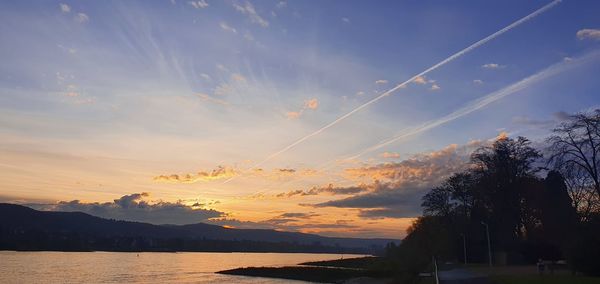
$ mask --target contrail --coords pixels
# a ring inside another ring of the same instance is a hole
[[[438,63],[417,74],[405,81],[386,91],[380,95],[359,106],[319,129],[297,140],[291,144],[276,152],[270,155],[250,168],[252,170],[279,155],[289,150],[308,139],[319,134],[349,117],[355,113],[387,96],[399,89],[404,87],[409,83],[418,78],[446,64],[501,35],[529,20],[543,13],[561,2],[563,0],[554,0],[548,4],[492,34],[478,41],[458,52],[452,55]],[[234,179],[236,177],[231,177],[222,183],[226,183]]]
[[[427,122],[413,129],[407,129],[396,135],[378,144],[364,150],[353,156],[349,157],[343,160],[348,160],[355,159],[367,153],[381,148],[404,138],[418,134],[452,121],[478,110],[498,100],[522,90],[540,81],[581,65],[590,61],[596,60],[600,58],[600,51],[594,51],[578,58],[572,59],[554,64],[534,74],[508,86],[487,95],[479,99],[475,100],[463,107],[441,118]]]
[[[505,97],[513,94],[550,77],[577,67],[583,64],[600,59],[600,49],[586,54],[580,57],[556,63],[534,74],[501,89],[488,94],[481,98],[472,101],[461,108],[443,117],[424,123],[417,127],[402,130],[400,133],[360,152],[352,156],[342,159],[341,161],[356,159],[365,154],[376,150],[405,138],[422,133],[477,111]],[[332,160],[317,167],[319,171],[329,168],[337,160]],[[262,194],[274,190],[275,188],[270,187],[253,195]],[[283,185],[290,183],[286,181]]]

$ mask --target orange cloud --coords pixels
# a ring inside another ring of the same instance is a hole
[[[504,131],[503,131],[498,134],[498,136],[494,139],[497,140],[504,140],[508,139],[508,133]]]
[[[283,178],[298,177],[303,177],[314,176],[318,174],[317,170],[311,169],[304,169],[282,168],[277,168],[270,171],[267,171],[261,168],[252,170],[249,174],[253,176],[258,177],[275,180],[278,180]]]
[[[308,109],[313,109],[313,110],[318,108],[319,103],[317,99],[316,98],[312,98],[312,99],[305,101],[305,103],[304,107]]]
[[[427,81],[424,76],[419,76],[413,80],[414,83],[419,84],[427,84]]]
[[[368,179],[376,181],[384,181],[393,183],[395,187],[402,186],[413,186],[434,185],[454,173],[464,170],[469,166],[468,162],[471,153],[485,142],[474,141],[474,142],[461,146],[454,144],[449,145],[441,150],[427,153],[418,154],[400,162],[384,163],[371,166],[345,169],[344,173],[349,178],[355,180],[361,180]]]
[[[393,152],[385,152],[380,155],[383,158],[400,158],[401,155],[399,153]]]
[[[286,115],[289,119],[296,119],[300,117],[301,113],[299,112],[289,111],[291,112],[287,112]]]
[[[296,119],[300,117],[304,112],[305,110],[309,109],[314,110],[318,108],[319,104],[319,102],[317,98],[311,98],[313,99],[306,100],[304,103],[303,107],[298,111],[291,111],[286,113],[286,116],[290,119]]]
[[[366,191],[370,189],[368,185],[362,184],[357,186],[347,187],[336,187],[331,184],[326,185],[328,186],[318,187],[313,187],[308,190],[294,190],[274,195],[274,197],[279,198],[287,198],[297,196],[302,196],[317,195],[323,193],[334,195],[342,195],[355,194]]]
[[[153,180],[159,182],[189,183],[204,182],[221,179],[228,178],[235,176],[238,173],[232,168],[219,166],[218,168],[211,171],[212,172],[201,171],[195,174],[186,174],[180,175],[176,174],[166,175],[162,175],[154,177]]]

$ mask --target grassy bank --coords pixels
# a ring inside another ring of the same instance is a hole
[[[497,284],[600,284],[600,277],[590,277],[578,275],[576,276],[571,274],[571,271],[565,268],[557,269],[552,275],[547,271],[542,275],[538,275],[537,267],[533,265],[519,266],[499,266],[490,268],[483,265],[469,265],[467,268],[472,271],[488,275],[492,283]]]
[[[542,276],[536,275],[496,275],[490,277],[490,278],[494,284],[600,284],[600,278],[594,277],[577,276],[565,275],[546,275]]]

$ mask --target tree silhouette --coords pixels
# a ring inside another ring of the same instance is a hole
[[[570,116],[569,120],[563,123],[553,131],[555,134],[548,139],[550,145],[549,149],[552,154],[548,162],[557,170],[568,173],[570,175],[577,173],[584,173],[589,177],[589,181],[600,198],[600,109],[589,113],[582,113]]]

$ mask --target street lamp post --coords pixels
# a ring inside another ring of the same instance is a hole
[[[488,254],[489,266],[492,267],[492,258],[491,249],[489,233],[489,228],[488,224],[482,221],[481,223],[484,227],[485,225],[486,231],[487,242],[488,250]]]
[[[467,264],[467,255],[466,242],[466,238],[465,234],[461,234],[461,235],[463,239],[463,252],[464,260],[464,264]]]

